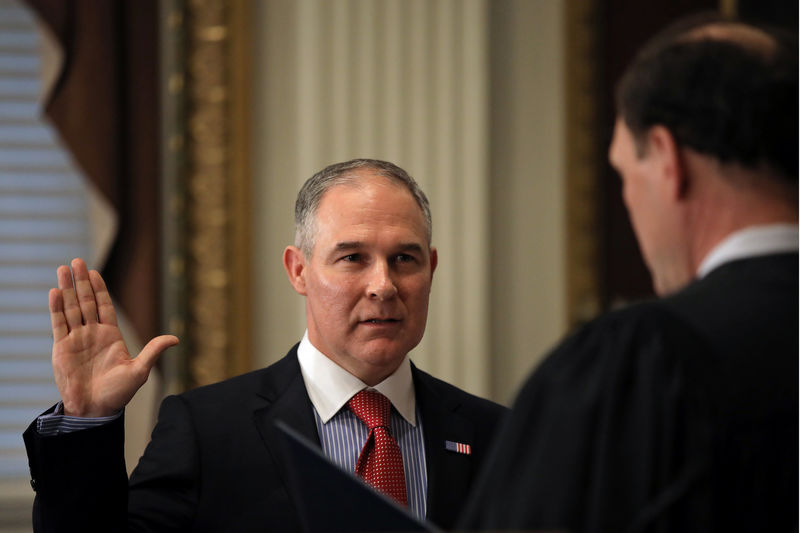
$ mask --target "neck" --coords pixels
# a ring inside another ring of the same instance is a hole
[[[687,214],[687,233],[690,244],[690,260],[695,272],[708,254],[731,234],[749,227],[776,224],[798,224],[797,188],[782,183],[777,179],[759,172],[735,166],[723,166],[708,157],[694,155],[699,159],[690,162],[686,167],[693,168],[695,175],[702,177],[692,181],[692,189],[688,194],[692,197]]]

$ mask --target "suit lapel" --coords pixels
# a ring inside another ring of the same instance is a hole
[[[265,375],[262,390],[259,394],[262,405],[254,410],[253,419],[264,444],[284,484],[288,488],[288,474],[283,446],[282,437],[275,425],[276,421],[281,420],[310,441],[319,445],[320,442],[313,413],[313,408],[307,393],[297,358],[297,344],[284,358],[272,366]]]
[[[460,402],[454,398],[439,394],[434,385],[433,378],[418,370],[412,365],[416,397],[422,419],[428,477],[427,507],[426,516],[430,521],[441,524],[453,523],[455,516],[466,497],[472,475],[472,463],[470,455],[448,451],[445,447],[446,441],[467,444],[472,444],[474,440],[474,428],[471,422],[458,414]]]

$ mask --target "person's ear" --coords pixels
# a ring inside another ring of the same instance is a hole
[[[682,152],[673,135],[665,126],[657,125],[649,129],[647,137],[648,153],[657,175],[661,179],[661,183],[671,200],[680,200],[684,198],[688,189],[688,177],[685,169]]]
[[[438,264],[438,253],[436,249],[437,248],[431,248],[430,251],[431,276],[431,280],[433,276],[433,274]]]
[[[299,248],[290,245],[285,248],[283,255],[283,264],[288,276],[289,280],[296,292],[302,295],[306,295],[306,286],[305,273],[306,259],[304,254]]]

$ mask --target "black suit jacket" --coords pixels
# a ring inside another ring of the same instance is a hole
[[[671,297],[635,305],[603,316],[582,328],[556,348],[524,385],[476,484],[476,490],[461,527],[470,530],[566,530],[576,532],[669,532],[798,531],[798,257],[795,252],[729,262]]]
[[[265,369],[164,399],[152,439],[127,483],[123,454],[123,421],[70,434],[43,438],[31,427],[24,433],[36,496],[34,507],[35,531],[298,531],[302,525],[289,493],[287,464],[274,422],[280,419],[313,442],[319,443],[312,407],[301,375],[295,346],[284,359]],[[428,479],[427,518],[445,529],[453,526],[505,408],[468,394],[411,366],[424,433]],[[472,444],[471,456],[445,450],[445,440]]]

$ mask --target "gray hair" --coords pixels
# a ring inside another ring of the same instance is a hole
[[[406,171],[390,162],[372,159],[354,159],[349,161],[329,165],[315,174],[305,182],[298,194],[295,206],[295,244],[307,257],[311,257],[313,251],[316,232],[316,214],[323,195],[331,188],[338,185],[357,183],[359,179],[356,170],[369,169],[379,175],[404,186],[411,194],[420,208],[424,218],[427,241],[431,245],[432,233],[432,217],[428,199],[417,183]]]

